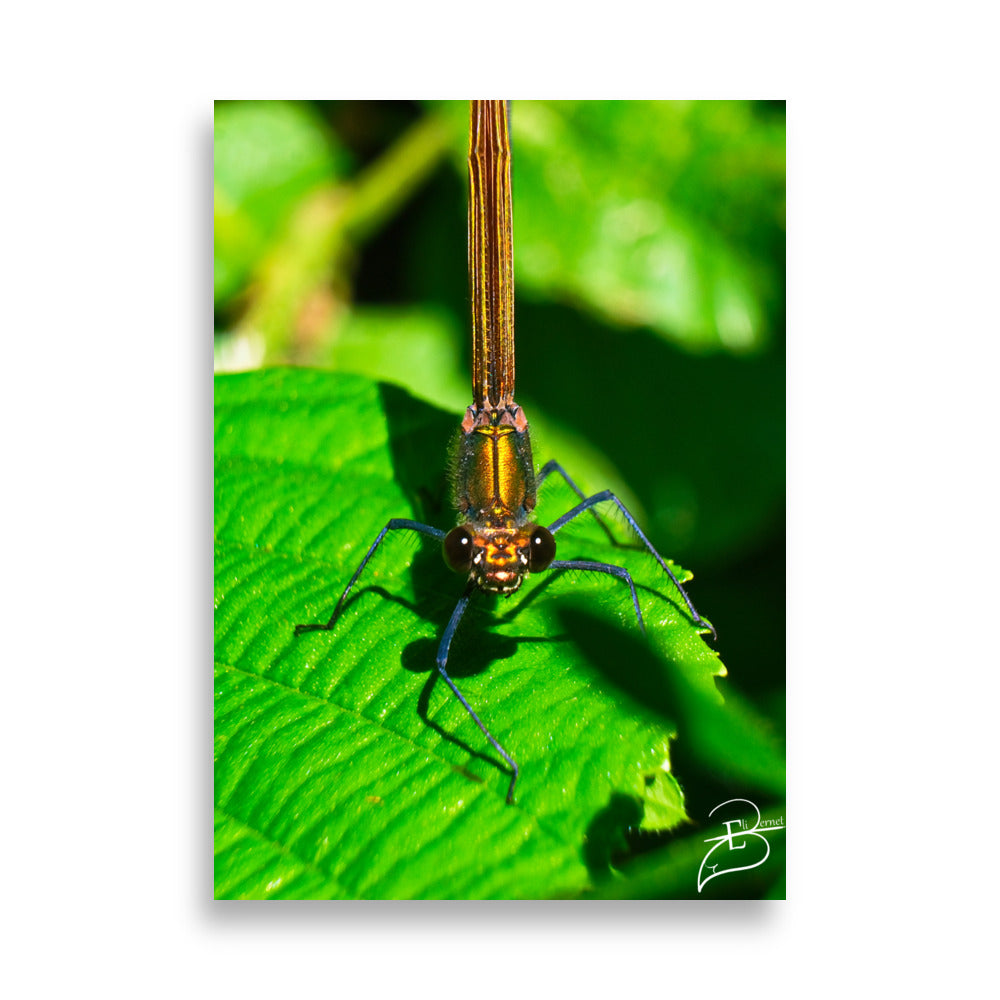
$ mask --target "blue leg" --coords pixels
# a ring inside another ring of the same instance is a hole
[[[605,490],[583,501],[550,525],[548,529],[553,535],[571,520],[600,503],[610,501],[614,502],[645,546],[665,571],[679,591],[696,624],[707,628],[711,631],[713,639],[717,638],[714,626],[702,619],[674,573],[652,545],[628,510],[612,491]]]
[[[512,775],[506,798],[508,804],[513,803],[513,793],[519,770],[515,761],[492,735],[458,689],[447,673],[446,666],[451,642],[458,625],[467,607],[474,588],[474,583],[470,581],[451,618],[442,636],[437,655],[437,669],[454,694],[496,750],[510,766]]]
[[[565,471],[559,463],[554,460],[549,460],[538,472],[536,478],[536,486],[540,487],[549,474],[553,472],[557,472],[562,475],[564,479],[573,490],[577,493],[581,500],[585,499],[584,495]]]
[[[554,460],[549,460],[539,471],[536,478],[536,488],[540,488],[543,483],[550,473],[555,472],[559,473],[572,490],[577,494],[581,501],[586,500],[585,495],[559,463]],[[601,519],[596,510],[591,510],[594,518],[611,543],[616,546],[620,545],[605,521]]]
[[[583,560],[561,561],[557,560],[550,563],[549,570],[560,569],[567,569],[600,572],[615,576],[626,581],[630,589],[634,608],[641,631],[646,632],[633,580],[627,569],[623,567],[597,562]]]
[[[301,624],[295,626],[294,634],[297,636],[309,631],[322,630],[328,630],[332,628],[348,595],[369,561],[387,533],[392,530],[413,530],[441,540],[445,535],[444,531],[422,523],[406,519],[391,519],[381,531],[361,562],[338,601],[332,615],[326,624]]]

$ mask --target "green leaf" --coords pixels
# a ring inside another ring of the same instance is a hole
[[[769,310],[780,306],[784,278],[772,257],[772,245],[784,245],[784,129],[758,122],[750,102],[699,102],[516,102],[512,114],[516,265],[519,292],[581,304],[614,325],[647,327],[693,351],[723,350],[741,354],[759,349],[770,335]]]
[[[295,623],[325,621],[365,551],[390,517],[411,517],[448,529],[456,520],[444,499],[445,450],[460,418],[415,400],[400,389],[355,376],[279,369],[216,377],[215,486],[215,719],[216,895],[220,898],[529,898],[578,895],[605,880],[627,827],[669,830],[685,819],[681,789],[670,770],[669,743],[676,730],[671,677],[718,704],[714,678],[726,671],[691,623],[677,592],[646,552],[633,546],[620,519],[605,518],[621,543],[611,544],[594,517],[579,517],[558,535],[559,558],[588,558],[626,565],[636,581],[649,635],[639,633],[626,586],[603,573],[539,573],[507,600],[481,595],[473,601],[452,646],[448,669],[468,700],[522,768],[513,806],[504,802],[509,775],[478,728],[438,677],[433,664],[439,638],[463,588],[429,538],[402,531],[389,533],[332,630],[293,636]],[[539,495],[539,520],[549,523],[576,502],[570,489],[554,476]],[[536,439],[536,461],[549,457]]]
[[[470,378],[467,371],[461,368],[461,345],[467,338],[466,328],[447,310],[431,307],[383,307],[353,307],[338,319],[331,345],[322,358],[323,367],[333,370],[363,374],[376,381],[387,381],[405,387],[414,395],[459,409],[467,405]]]

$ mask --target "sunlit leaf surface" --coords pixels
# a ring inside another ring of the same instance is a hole
[[[447,445],[459,419],[392,388],[358,377],[299,370],[277,369],[217,378],[215,448],[215,720],[216,894],[218,898],[533,898],[581,894],[605,880],[626,826],[666,830],[684,821],[683,794],[668,764],[678,685],[717,705],[714,677],[725,669],[695,629],[669,580],[644,551],[635,548],[621,519],[605,518],[619,543],[611,544],[594,518],[581,517],[558,536],[561,558],[584,557],[627,565],[636,580],[649,635],[638,633],[626,586],[600,574],[539,574],[508,599],[483,597],[471,606],[452,647],[450,671],[468,699],[522,768],[514,806],[504,804],[508,778],[501,761],[433,670],[438,639],[462,589],[430,539],[402,532],[390,533],[332,631],[293,636],[295,623],[325,621],[368,545],[391,517],[412,517],[448,529],[454,522],[442,476]],[[540,496],[540,519],[551,522],[574,503],[569,487],[552,479]],[[536,459],[549,457],[535,440]]]

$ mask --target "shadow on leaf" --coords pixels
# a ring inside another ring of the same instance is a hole
[[[566,632],[595,671],[635,702],[639,711],[646,714],[653,712],[673,730],[678,726],[678,704],[660,660],[636,628],[632,634],[595,613],[578,599],[568,598],[556,606],[556,614]]]
[[[603,883],[613,876],[612,868],[616,858],[627,853],[628,847],[625,831],[640,824],[644,808],[635,798],[617,793],[612,795],[607,806],[596,814],[588,826],[583,846],[583,858],[591,877],[595,883]]]

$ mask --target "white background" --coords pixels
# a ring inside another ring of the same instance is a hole
[[[52,5],[5,14],[2,182],[5,586],[2,669],[4,977],[18,998],[99,991],[102,996],[471,994],[488,997],[591,995],[799,996],[820,993],[979,995],[993,936],[979,909],[995,909],[996,694],[998,229],[995,34],[980,3],[921,8],[897,3],[517,5],[426,4],[358,9],[292,4]],[[229,904],[211,902],[211,141],[213,97],[788,98],[789,903]]]

